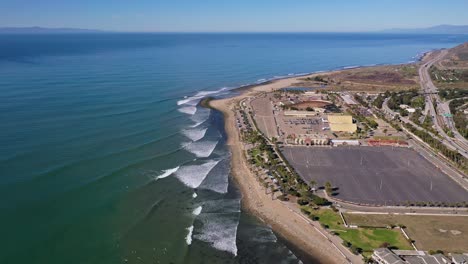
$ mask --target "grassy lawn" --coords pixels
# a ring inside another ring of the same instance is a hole
[[[398,215],[377,215],[345,214],[345,217],[349,224],[371,226],[379,226],[396,225],[401,224],[406,226],[406,232],[415,242],[416,247],[421,250],[442,250],[446,252],[468,252],[468,243],[466,243],[466,239],[468,232],[468,217],[460,216],[420,216]]]
[[[398,229],[372,228],[361,228],[353,229],[345,227],[341,218],[338,213],[333,212],[331,209],[326,209],[314,210],[309,207],[303,207],[303,208],[319,218],[319,222],[323,225],[328,226],[328,229],[335,232],[344,240],[361,249],[365,252],[371,252],[376,248],[380,247],[385,242],[399,249],[412,249],[411,245],[406,240]]]

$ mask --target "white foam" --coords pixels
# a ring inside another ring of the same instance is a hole
[[[178,111],[186,114],[193,115],[197,112],[197,108],[194,106],[185,106],[187,107],[182,107],[178,109]]]
[[[198,206],[198,207],[194,209],[192,213],[194,213],[192,214],[197,216],[201,213],[202,209],[202,206]]]
[[[175,174],[178,179],[183,183],[189,187],[194,188],[198,188],[198,187],[206,177],[211,170],[218,164],[219,160],[212,160],[200,165],[190,165],[182,166]]]
[[[219,166],[207,177],[199,188],[206,189],[208,189],[222,194],[227,193],[228,189],[229,181],[228,177],[229,173],[229,169],[226,160],[223,160],[220,165],[224,165],[223,166]]]
[[[176,172],[180,167],[181,166],[177,166],[177,167],[171,169],[163,170],[163,173],[156,177],[155,180],[156,180],[160,179],[165,178]]]
[[[196,112],[195,114],[190,117],[191,120],[197,123],[202,123],[208,120],[210,113],[210,109],[204,108],[199,108]]]
[[[193,225],[185,229],[189,230],[188,231],[188,233],[186,237],[186,241],[187,245],[191,245],[192,241],[192,236],[194,227]]]
[[[194,154],[198,157],[209,157],[215,148],[218,143],[218,141],[198,141],[184,146],[185,149]]]
[[[194,192],[192,196],[194,199],[198,196],[197,193]]]
[[[195,128],[202,124],[203,123],[205,122],[203,120],[202,122],[198,122],[193,125],[189,126],[192,128]]]
[[[237,251],[236,238],[238,225],[239,221],[238,219],[238,215],[226,214],[215,214],[217,215],[208,214],[206,215],[202,214],[197,218],[203,223],[201,229],[194,237],[200,240],[211,244],[215,248],[222,251],[226,251],[231,253],[235,256],[237,255]]]
[[[272,228],[267,227],[259,226],[252,231],[251,240],[256,242],[259,243],[266,243],[270,242],[273,243],[277,242],[277,238],[271,229]]]
[[[193,141],[197,141],[203,138],[205,135],[208,129],[209,128],[194,128],[192,129],[186,129],[182,130],[182,133],[187,137]]]
[[[220,200],[207,200],[202,203],[203,209],[203,213],[206,214],[230,213],[239,213],[241,210],[241,200],[239,199],[222,199]]]
[[[187,97],[177,102],[177,105],[181,105],[186,104],[196,105],[203,97],[221,92],[227,89],[226,87],[225,87],[215,91],[201,91],[196,94],[193,96]]]

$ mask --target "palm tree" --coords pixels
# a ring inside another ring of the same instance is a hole
[[[316,181],[312,179],[309,183],[310,187],[311,186],[314,190],[317,183]]]
[[[328,180],[325,184],[325,189],[327,193],[327,194],[331,194],[332,189],[332,185]]]

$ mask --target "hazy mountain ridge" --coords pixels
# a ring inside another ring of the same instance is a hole
[[[0,27],[0,33],[25,34],[29,34],[34,33],[38,34],[43,33],[94,33],[105,32],[98,30],[92,29],[70,28],[56,28],[34,27]]]
[[[388,33],[424,33],[445,34],[468,34],[468,25],[439,25],[435,26],[426,28],[416,28],[408,29],[398,28],[383,30],[383,32]]]

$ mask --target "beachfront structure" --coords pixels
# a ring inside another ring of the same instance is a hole
[[[380,264],[392,264],[390,263],[399,264],[403,263],[406,264],[441,264],[462,263],[466,264],[468,262],[456,262],[453,258],[454,255],[458,257],[463,256],[458,260],[463,261],[463,257],[468,257],[460,254],[454,254],[452,256],[452,261],[443,255],[442,254],[426,255],[423,251],[409,250],[391,250],[387,248],[381,248],[374,250],[372,257],[374,261]]]
[[[317,114],[316,112],[312,111],[302,111],[292,110],[290,111],[284,111],[284,115],[287,116],[304,117],[312,116],[316,116]]]
[[[333,139],[332,141],[331,139],[331,144],[334,146],[346,145],[351,146],[359,146],[360,144],[361,143],[357,140],[345,140]]]
[[[387,248],[379,248],[375,250],[374,251],[372,257],[377,263],[382,264],[405,264],[405,262],[397,255],[389,249]]]
[[[286,142],[287,144],[294,145],[304,145],[308,146],[317,145],[327,145],[330,143],[330,139],[328,137],[321,134],[292,134],[287,137]]]
[[[356,132],[357,128],[357,125],[353,123],[352,116],[348,115],[328,115],[327,118],[330,126],[330,130],[334,132],[343,132],[352,133]]]

